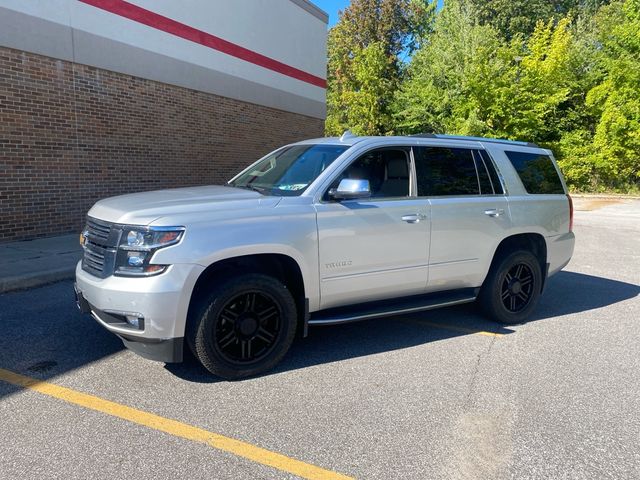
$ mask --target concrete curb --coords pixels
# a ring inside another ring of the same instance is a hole
[[[640,196],[620,194],[596,194],[574,193],[570,192],[571,197],[574,198],[597,199],[625,200],[640,200]]]
[[[16,276],[0,278],[0,294],[37,287],[64,280],[74,279],[75,273],[75,266],[61,268],[44,272],[34,273]]]
[[[82,256],[82,251],[76,234],[67,234],[59,236],[7,243],[0,245],[0,294],[14,291],[34,288],[51,283],[70,279],[74,277],[76,265]]]

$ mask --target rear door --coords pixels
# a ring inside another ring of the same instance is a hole
[[[429,259],[429,274],[428,291],[435,291],[480,286],[489,268],[494,251],[501,238],[506,236],[511,224],[508,206],[501,183],[490,158],[477,149],[443,146],[420,146],[414,148],[417,190],[418,198],[428,199],[431,207],[431,247]]]

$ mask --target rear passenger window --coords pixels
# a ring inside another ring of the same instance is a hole
[[[523,184],[526,190],[529,194],[565,194],[564,189],[552,160],[548,155],[521,152],[505,151],[506,155],[518,173]]]
[[[432,147],[414,147],[417,179],[418,196],[479,195],[479,184],[473,157],[471,150],[462,148]]]

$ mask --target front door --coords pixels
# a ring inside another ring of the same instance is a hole
[[[319,240],[319,253],[321,289],[321,308],[330,308],[342,305],[424,293],[428,278],[429,226],[429,208],[428,201],[411,196],[411,167],[409,149],[401,148],[383,148],[367,152],[354,161],[332,184],[334,189],[342,178],[369,179],[372,194],[371,198],[338,202],[329,200],[326,196],[316,205]]]

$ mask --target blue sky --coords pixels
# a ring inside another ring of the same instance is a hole
[[[323,10],[329,14],[329,26],[333,26],[337,22],[338,16],[338,11],[344,9],[350,2],[350,0],[312,0],[313,3]]]
[[[323,10],[329,14],[329,27],[333,26],[337,22],[338,18],[338,11],[344,9],[350,2],[350,0],[312,0],[313,3]],[[439,0],[439,6],[442,6],[443,0]]]

